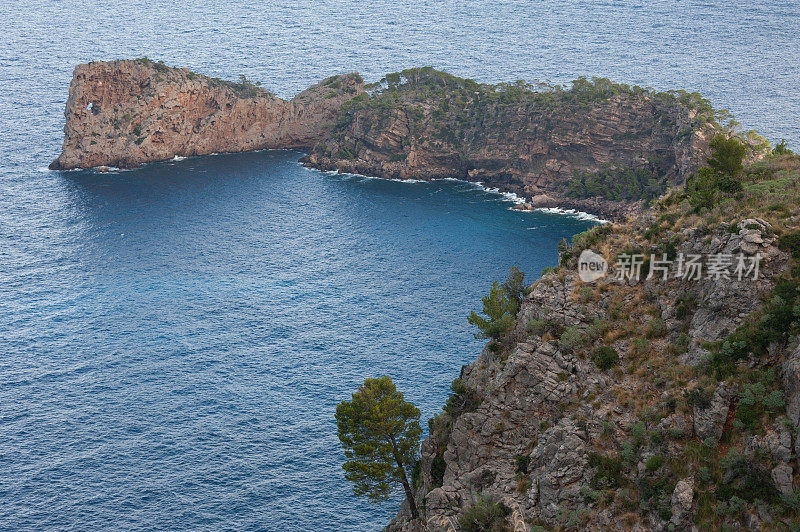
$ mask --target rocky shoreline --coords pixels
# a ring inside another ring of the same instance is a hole
[[[606,220],[623,220],[641,215],[646,208],[643,201],[637,201],[633,202],[606,200],[602,198],[590,198],[582,199],[543,194],[532,197],[529,201],[513,206],[514,209],[523,211],[552,210],[556,212],[570,210],[587,213]]]
[[[427,68],[407,70],[366,86],[358,73],[330,77],[286,101],[247,80],[225,81],[144,59],[92,63],[76,66],[65,111],[65,134],[62,152],[49,168],[56,170],[98,167],[133,168],[145,163],[181,157],[263,149],[298,149],[308,153],[301,161],[313,168],[399,179],[458,178],[519,195],[533,207],[576,209],[616,220],[639,211],[645,195],[681,183],[705,159],[708,134],[717,127],[699,95],[658,93],[599,80],[577,80],[571,91],[557,86],[541,89],[515,84],[482,85]],[[610,187],[618,173],[634,171],[641,182],[628,183],[626,190],[567,193],[577,176],[600,175],[599,189]]]

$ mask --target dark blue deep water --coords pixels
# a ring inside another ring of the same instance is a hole
[[[455,2],[249,2],[80,2],[68,0],[6,3],[0,23],[0,529],[179,529],[368,530],[379,528],[395,513],[399,498],[377,506],[354,498],[340,471],[342,456],[335,434],[333,410],[365,377],[389,373],[427,419],[441,408],[450,382],[481,349],[465,320],[489,285],[513,264],[534,275],[556,261],[556,241],[587,228],[590,222],[562,216],[513,212],[502,197],[460,182],[408,183],[325,174],[300,168],[294,152],[266,152],[190,159],[110,174],[48,172],[44,168],[59,153],[65,99],[73,65],[90,60],[145,56],[231,79],[242,73],[286,97],[331,74],[358,69],[369,81],[405,67],[430,65],[483,81],[539,78],[563,83],[580,75],[599,75],[630,83],[701,91],[717,106],[731,109],[743,125],[800,148],[800,5],[796,2],[701,1]]]

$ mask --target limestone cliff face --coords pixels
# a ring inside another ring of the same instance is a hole
[[[303,161],[313,167],[395,178],[432,179],[450,177],[480,182],[528,197],[530,207],[574,207],[618,218],[671,185],[682,183],[706,158],[709,137],[716,129],[714,110],[698,94],[661,93],[599,80],[576,80],[571,89],[518,83],[493,85],[480,84],[428,68],[407,70],[365,87],[359,74],[333,76],[286,101],[245,80],[235,84],[144,59],[84,64],[75,68],[65,112],[65,137],[61,155],[50,165],[53,170],[115,165],[125,168],[174,157],[273,148],[301,149],[310,153]]]
[[[306,161],[312,166],[386,177],[424,179],[450,177],[482,182],[529,197],[565,191],[576,174],[605,172],[607,181],[612,181],[625,169],[644,169],[663,186],[681,182],[706,159],[709,134],[713,131],[713,110],[697,94],[662,93],[614,84],[606,80],[577,80],[569,91],[558,87],[536,87],[521,83],[485,85],[426,68],[409,70],[384,79],[381,86],[368,86],[368,92],[347,105],[329,138],[317,145]]]
[[[174,157],[275,148],[309,149],[325,136],[325,127],[333,122],[342,104],[364,91],[360,75],[352,74],[332,77],[308,89],[287,102],[248,82],[233,83],[195,74],[187,69],[172,68],[145,59],[133,60],[88,63],[75,68],[65,112],[65,135],[62,153],[51,165],[52,169],[86,168],[103,165],[127,168]]]
[[[479,530],[773,530],[790,529],[800,521],[800,306],[800,156],[782,156],[755,163],[744,171],[742,192],[719,196],[718,204],[699,215],[679,188],[630,220],[594,227],[560,250],[560,266],[539,278],[524,297],[516,316],[516,327],[498,341],[491,341],[472,364],[464,366],[442,411],[429,421],[429,437],[422,443],[416,483],[416,503],[422,517],[410,520],[406,504],[386,529],[390,532]],[[593,249],[609,263],[608,275],[593,282],[583,282],[578,274],[578,256],[583,249]],[[739,256],[760,258],[758,275],[714,275],[709,268],[714,256],[732,260],[723,270],[732,272]],[[638,280],[620,276],[619,253],[639,254],[647,259]],[[704,268],[699,276],[679,276],[676,260],[701,256]],[[666,261],[667,277],[658,269],[647,279],[652,260]]]

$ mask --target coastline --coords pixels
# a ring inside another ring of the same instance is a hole
[[[623,210],[624,205],[617,208],[616,202],[605,202],[600,198],[593,198],[584,202],[576,201],[563,197],[547,196],[552,201],[544,204],[534,204],[510,190],[504,190],[499,186],[492,186],[480,181],[473,181],[452,177],[445,177],[426,179],[408,179],[388,177],[341,171],[336,169],[323,169],[302,161],[302,157],[298,162],[304,168],[318,172],[339,175],[350,175],[368,179],[376,179],[404,183],[419,183],[441,181],[452,181],[472,185],[488,193],[499,195],[506,201],[513,204],[509,209],[524,212],[538,212],[568,216],[583,220],[588,220],[603,224],[618,220],[620,215],[631,216],[643,212],[643,207],[639,206],[629,205],[629,209]]]

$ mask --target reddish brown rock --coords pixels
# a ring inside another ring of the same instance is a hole
[[[309,88],[289,101],[278,98],[266,90],[249,83],[232,83],[196,74],[186,69],[171,68],[161,64],[141,59],[83,64],[75,68],[65,112],[66,122],[62,153],[51,165],[51,169],[64,169],[109,166],[128,168],[154,161],[219,152],[235,152],[271,148],[309,149],[325,135],[324,126],[332,124],[342,104],[364,90],[359,74],[335,76]]]

